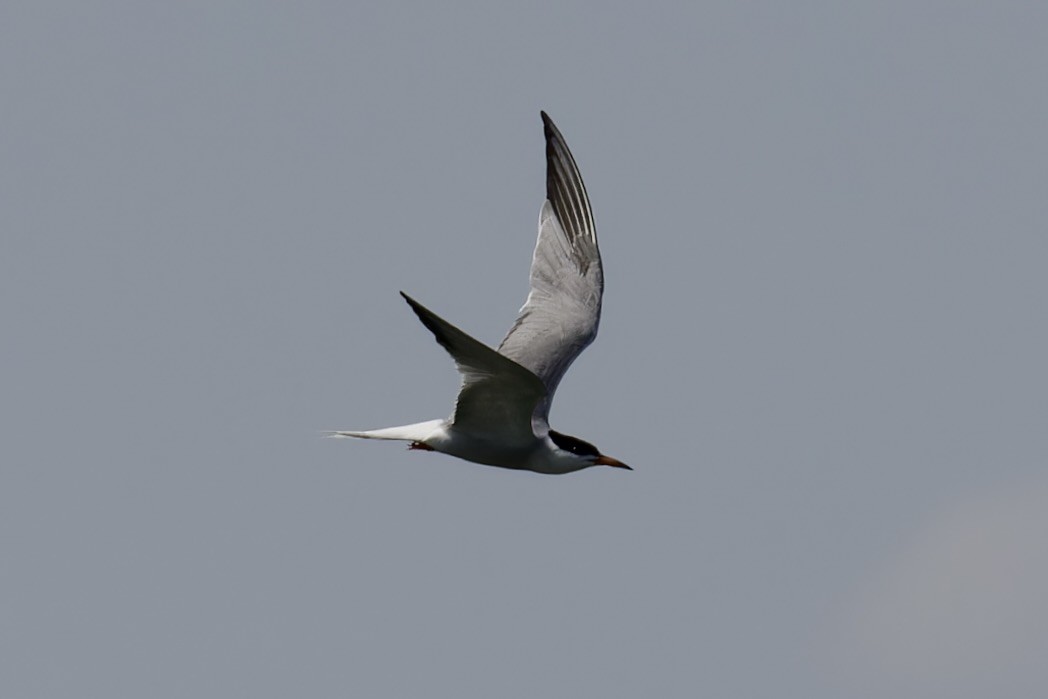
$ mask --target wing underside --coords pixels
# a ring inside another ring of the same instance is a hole
[[[577,357],[596,337],[600,316],[603,287],[603,273],[593,217],[587,193],[577,166],[561,134],[547,115],[543,111],[547,166],[547,197],[540,214],[538,238],[531,267],[529,295],[517,318],[498,351],[529,370],[542,380],[547,392],[536,417],[544,420],[548,416],[549,403],[563,375]]]

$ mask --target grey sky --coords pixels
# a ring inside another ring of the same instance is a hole
[[[1048,328],[1048,187],[1048,9],[1029,3],[641,3],[399,4],[6,2],[0,12],[0,320],[2,324],[0,526],[0,692],[6,697],[140,696],[585,697],[1029,697],[1047,684],[1048,590]],[[387,445],[320,440],[318,430],[370,428],[445,416],[458,382],[452,364],[395,293],[401,288],[478,338],[496,344],[522,304],[544,182],[540,108],[549,111],[571,145],[591,193],[608,281],[601,335],[562,382],[550,420],[638,469],[595,469],[560,478],[508,472]]]

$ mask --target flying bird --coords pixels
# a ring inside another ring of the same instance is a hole
[[[540,211],[538,237],[531,267],[529,296],[497,352],[459,329],[402,292],[403,298],[456,363],[462,382],[451,417],[384,429],[334,432],[330,436],[408,441],[410,449],[436,451],[481,464],[559,475],[598,465],[633,470],[624,463],[601,453],[593,444],[551,429],[547,420],[555,390],[570,365],[597,335],[602,302],[603,272],[592,211],[579,170],[563,137],[548,115],[542,111],[547,161],[546,199]]]

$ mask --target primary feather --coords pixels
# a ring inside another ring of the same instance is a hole
[[[603,272],[591,207],[579,170],[559,130],[543,111],[547,166],[547,200],[541,208],[538,237],[530,273],[530,293],[515,322],[497,351],[528,369],[542,380],[548,390],[536,417],[547,419],[552,396],[564,374],[576,358],[596,338],[600,317],[603,288]]]

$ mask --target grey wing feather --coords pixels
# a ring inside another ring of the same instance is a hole
[[[548,416],[549,403],[560,380],[575,359],[597,336],[603,289],[603,272],[591,207],[579,170],[561,134],[547,115],[543,112],[547,165],[547,199],[541,210],[538,237],[530,274],[530,293],[517,319],[499,348],[499,352],[531,371],[544,382],[547,394],[536,417],[544,419]]]
[[[463,379],[452,420],[457,428],[494,439],[506,446],[517,444],[529,447],[536,437],[532,425],[532,417],[537,406],[546,396],[546,387],[539,378],[522,366],[485,345],[435,314],[401,291],[401,294],[420,319],[452,357]]]

